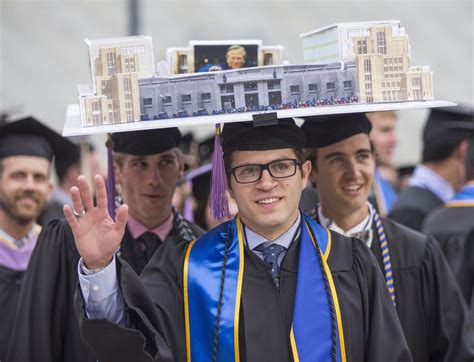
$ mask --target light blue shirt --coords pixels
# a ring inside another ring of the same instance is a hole
[[[125,313],[124,314],[125,305],[122,293],[119,286],[116,270],[116,260],[114,256],[110,264],[95,274],[84,267],[82,257],[78,264],[78,272],[80,288],[83,296],[87,317],[90,319],[105,319],[109,321],[125,327],[127,325]],[[302,214],[298,213],[298,217],[295,223],[289,229],[272,242],[283,246],[288,249],[296,233],[297,233]],[[246,227],[245,230],[246,240],[250,249],[263,260],[263,254],[253,249],[268,240]],[[278,261],[279,266],[286,252],[286,250],[280,254]]]
[[[298,213],[298,217],[295,223],[285,232],[272,242],[272,244],[277,244],[286,247],[284,251],[280,253],[277,260],[278,266],[281,266],[281,263],[291,243],[297,234],[302,214]],[[256,233],[250,229],[246,227],[245,230],[247,245],[260,259],[264,260],[263,253],[255,249],[260,245],[269,241],[264,237]]]
[[[429,168],[421,164],[416,166],[413,174],[408,183],[409,186],[416,186],[422,188],[427,189],[435,194],[439,198],[444,202],[445,202],[453,198],[455,194],[454,190],[448,182],[438,174]]]

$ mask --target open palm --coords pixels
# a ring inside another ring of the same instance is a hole
[[[107,197],[105,185],[103,178],[97,174],[94,179],[97,202],[96,207],[94,204],[91,191],[88,182],[84,176],[79,176],[78,181],[79,187],[75,187],[71,188],[71,193],[74,210],[82,216],[76,217],[71,206],[65,205],[64,210],[65,217],[71,228],[76,242],[76,246],[86,265],[90,269],[94,269],[104,267],[110,262],[123,237],[128,213],[128,206],[122,205],[118,210],[114,221],[110,216],[107,207]]]

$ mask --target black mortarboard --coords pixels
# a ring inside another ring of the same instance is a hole
[[[222,134],[223,142],[223,149],[224,153],[236,151],[253,151],[268,150],[290,148],[301,150],[304,148],[306,140],[305,136],[301,129],[297,126],[292,118],[285,118],[276,120],[271,125],[259,125],[258,122],[245,122],[229,123],[225,124]]]
[[[425,125],[423,133],[423,153],[422,158],[423,162],[438,161],[442,160],[448,157],[458,145],[474,131],[474,122],[473,118],[474,112],[474,108],[467,106],[459,105],[454,107],[433,108]]]
[[[0,159],[7,157],[20,155],[41,157],[51,161],[54,155],[57,155],[70,147],[72,143],[48,127],[32,117],[29,117],[15,121],[0,125]]]
[[[196,173],[190,180],[192,184],[192,193],[196,200],[203,200],[207,201],[210,193],[211,187],[211,169],[210,164],[206,164],[192,171],[197,171]]]
[[[164,152],[180,145],[181,134],[178,128],[174,127],[172,128],[154,129],[148,130],[114,133],[111,137],[113,142],[113,151],[136,156],[145,156]]]
[[[212,160],[212,158],[214,150],[214,135],[208,138],[207,138],[199,143],[198,153],[199,159],[199,163],[201,164]]]
[[[179,147],[183,154],[189,154],[191,150],[191,145],[195,142],[193,133],[188,133],[184,135],[182,135],[180,142]]]
[[[304,117],[305,121],[301,128],[307,137],[306,147],[313,148],[326,147],[344,140],[348,138],[361,133],[369,135],[372,128],[371,122],[368,119],[364,113],[351,113],[347,114],[327,115],[318,116]]]

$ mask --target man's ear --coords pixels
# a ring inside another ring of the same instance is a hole
[[[457,158],[463,162],[464,164],[464,159],[465,161],[468,145],[468,141],[469,140],[465,139],[457,146],[455,153]]]
[[[54,187],[52,183],[50,181],[48,184],[48,189],[46,195],[46,201],[49,201],[51,198],[53,194]]]
[[[305,188],[308,182],[310,174],[311,174],[312,170],[312,166],[310,161],[309,160],[305,160],[302,165],[303,177],[303,189]]]
[[[120,166],[114,160],[113,165],[114,175],[116,185],[117,184],[121,184],[122,182],[122,174]]]

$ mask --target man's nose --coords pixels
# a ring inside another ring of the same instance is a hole
[[[277,183],[277,181],[270,175],[269,170],[263,170],[262,173],[261,177],[256,186],[262,189],[268,189],[274,187]]]

